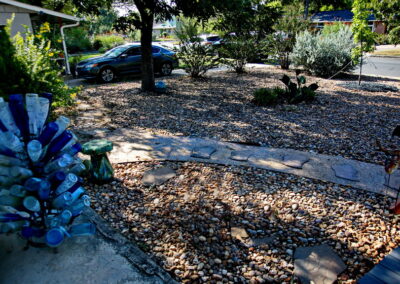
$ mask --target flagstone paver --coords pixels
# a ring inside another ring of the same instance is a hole
[[[400,173],[396,172],[391,176],[390,186],[387,185],[387,175],[384,170],[383,166],[344,158],[339,156],[332,156],[295,150],[244,145],[207,139],[179,136],[164,136],[156,135],[146,132],[135,131],[130,129],[118,129],[107,134],[106,139],[112,140],[115,146],[110,155],[110,160],[115,163],[157,160],[186,161],[194,161],[228,165],[239,165],[260,168],[307,177],[357,188],[391,196],[396,196],[396,190],[400,185]]]
[[[168,180],[174,177],[176,174],[174,170],[168,167],[162,167],[156,169],[145,172],[142,181],[143,184],[148,186],[153,185],[160,185],[167,181]]]
[[[353,181],[359,181],[358,172],[356,169],[356,168],[349,164],[336,164],[332,165],[332,167],[335,172],[335,174],[337,177]]]
[[[216,151],[216,148],[211,146],[204,146],[202,147],[197,147],[193,149],[191,156],[195,158],[208,159],[210,159],[211,155]]]
[[[293,154],[295,155],[285,155],[283,158],[283,164],[290,167],[300,169],[302,169],[304,164],[310,160],[310,159],[308,156],[304,155],[299,155]]]
[[[335,282],[339,274],[346,269],[346,266],[336,253],[334,252],[332,248],[325,244],[312,247],[301,247],[296,249],[294,257],[295,258],[294,265],[294,274],[299,277],[302,283],[327,284],[331,284]]]

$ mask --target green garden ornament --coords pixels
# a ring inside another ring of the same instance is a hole
[[[91,164],[89,174],[90,172],[91,177],[95,183],[104,183],[108,182],[113,179],[114,171],[110,162],[107,156],[107,152],[110,152],[113,148],[112,142],[102,139],[93,140],[84,144],[82,147],[82,153],[86,154],[91,156]]]

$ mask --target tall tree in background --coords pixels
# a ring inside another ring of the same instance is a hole
[[[376,13],[377,18],[382,20],[385,22],[387,30],[389,37],[389,42],[393,44],[400,44],[400,0],[371,0],[371,8],[373,8]]]
[[[256,33],[258,41],[273,31],[273,26],[281,15],[282,9],[282,1],[242,0],[231,0],[228,4],[220,9],[217,15],[217,19],[216,28],[226,32],[234,32],[239,36],[244,37]]]
[[[190,17],[197,17],[201,19],[206,19],[214,15],[216,11],[225,5],[229,0],[220,1],[206,0],[126,0],[118,2],[126,5],[125,7],[128,12],[127,16],[121,17],[117,20],[116,29],[127,32],[138,29],[141,31],[141,40],[142,61],[141,65],[142,77],[142,91],[153,91],[155,87],[152,52],[151,46],[152,40],[153,24],[154,20],[161,21],[170,20],[174,16],[182,15]]]
[[[368,19],[372,10],[368,9],[369,5],[369,1],[365,0],[354,0],[352,11],[354,15],[353,17],[352,30],[354,37],[354,42],[359,45],[353,49],[352,53],[353,61],[360,64],[359,83],[361,85],[361,80],[363,60],[363,56],[364,52],[368,52],[373,51],[374,47],[374,34],[371,29],[368,25]]]

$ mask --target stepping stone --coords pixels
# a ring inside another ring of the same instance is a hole
[[[198,147],[194,148],[192,152],[191,157],[205,159],[210,159],[211,155],[215,152],[216,152],[216,148],[211,146],[205,146],[201,147]]]
[[[334,252],[332,248],[324,244],[319,246],[309,247],[301,247],[296,249],[294,257],[295,258],[294,265],[294,274],[299,277],[302,283],[327,284],[333,283],[337,280],[337,276],[346,269],[346,266],[336,253]]]
[[[255,238],[251,238],[249,242],[249,246],[256,247],[266,245],[272,244],[275,239],[275,237],[271,236],[269,237]]]
[[[249,236],[244,228],[238,227],[232,227],[231,230],[231,234],[232,238],[237,239],[241,241],[245,241],[244,240],[249,238]]]
[[[389,175],[385,174],[385,183],[384,185],[390,188],[395,190],[399,190],[400,188],[400,175],[396,174],[392,174],[389,180]]]
[[[283,158],[283,162],[281,162],[285,165],[293,168],[302,169],[304,164],[310,160],[310,159],[308,156],[296,154],[288,154],[290,155],[285,155]]]
[[[232,151],[231,154],[230,159],[238,161],[247,161],[249,158],[251,154],[251,152],[249,151]]]
[[[358,171],[351,165],[349,164],[339,164],[335,165],[332,165],[332,168],[335,172],[336,177],[342,178],[345,179],[352,181],[359,181]]]
[[[167,181],[168,180],[176,176],[176,174],[174,170],[168,167],[162,167],[156,169],[145,172],[142,181],[143,185],[149,186],[152,185],[160,185]]]

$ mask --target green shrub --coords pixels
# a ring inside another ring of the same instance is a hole
[[[322,34],[324,35],[328,35],[333,33],[337,33],[342,29],[346,27],[346,25],[340,22],[339,22],[332,24],[328,24],[324,25],[323,29],[322,30]]]
[[[83,28],[73,28],[71,29],[66,29],[66,43],[69,53],[73,53],[91,50],[92,46],[87,30]]]
[[[262,106],[266,106],[273,105],[279,102],[284,96],[286,91],[284,89],[277,87],[276,87],[272,89],[268,88],[261,88],[254,91],[253,96],[254,96],[253,101],[256,105]]]
[[[298,66],[303,66],[308,71],[315,75],[325,77],[329,77],[340,71],[350,71],[354,66],[352,63],[352,50],[354,46],[351,30],[347,26],[343,27],[337,32],[324,35],[320,33],[313,34],[307,31],[297,36],[296,42],[291,57],[294,64]]]
[[[245,65],[250,61],[254,60],[262,54],[262,45],[260,44],[253,38],[237,37],[226,43],[221,47],[219,51],[219,55],[224,58],[223,62],[230,67],[237,73],[245,73]]]
[[[387,34],[376,34],[375,39],[375,43],[378,45],[385,45],[390,43],[389,35]]]
[[[93,54],[77,55],[68,57],[68,60],[70,64],[70,67],[71,71],[75,70],[77,64],[81,61],[91,58],[103,55],[100,53],[97,53]]]
[[[179,25],[175,32],[177,37],[180,41],[179,47],[177,50],[177,56],[180,60],[180,64],[189,75],[194,78],[200,77],[206,73],[210,69],[218,66],[219,62],[219,58],[215,56],[214,51],[210,46],[201,44],[199,40],[196,40],[198,31],[197,22],[192,19],[184,19]]]
[[[29,76],[27,71],[21,63],[15,57],[15,49],[12,44],[10,40],[9,34],[4,27],[0,27],[0,88],[0,96],[4,97],[10,94],[17,93],[23,93],[25,84],[29,81]]]
[[[299,76],[300,72],[296,70],[296,78],[297,84],[291,81],[291,79],[286,75],[283,76],[281,80],[286,86],[286,91],[283,95],[286,102],[290,104],[297,104],[303,102],[310,102],[314,100],[316,96],[315,92],[319,87],[316,83],[306,86],[306,78],[303,76]]]
[[[202,44],[198,42],[193,43],[186,43],[180,44],[177,54],[178,58],[185,67],[184,69],[191,77],[195,78],[203,76],[208,70],[218,66],[219,64],[219,58],[215,56],[212,48],[208,46]]]
[[[124,38],[122,36],[114,35],[99,35],[95,37],[93,44],[93,48],[102,52],[106,51],[120,45],[124,44],[125,42]]]
[[[23,85],[14,86],[16,90],[21,93],[34,93],[49,92],[53,93],[54,103],[54,107],[72,105],[74,101],[74,98],[79,89],[66,86],[61,76],[61,70],[52,59],[55,54],[55,51],[51,49],[50,41],[47,40],[40,36],[40,33],[35,36],[27,31],[24,35],[24,37],[18,34],[12,38],[12,42],[15,49],[15,60],[19,62],[28,75],[27,79],[23,83]],[[15,70],[8,70],[9,74],[14,74]],[[13,93],[9,89],[7,93]]]

